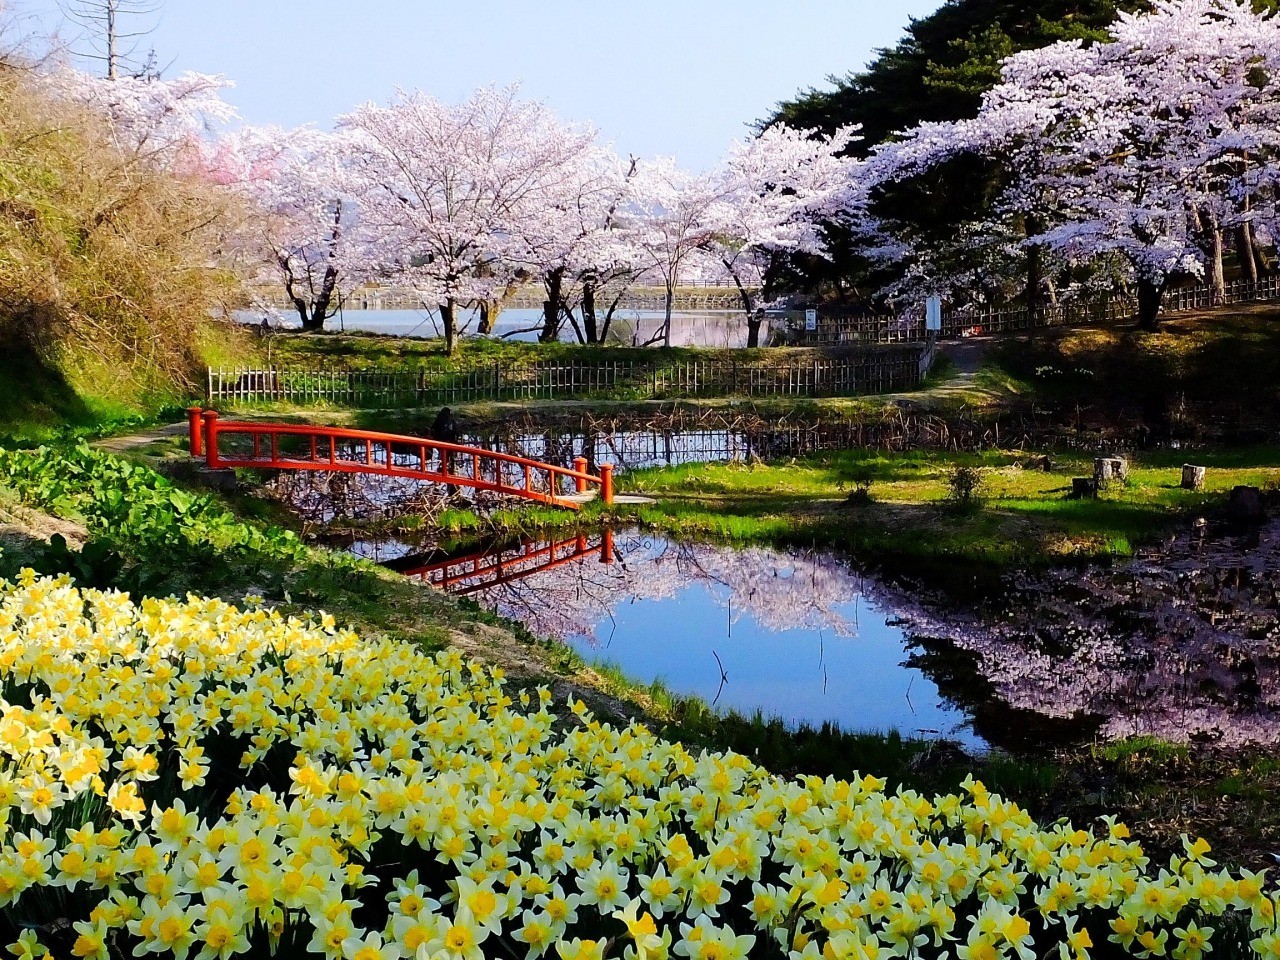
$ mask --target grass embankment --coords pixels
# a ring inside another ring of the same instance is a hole
[[[1093,476],[1093,458],[1079,455],[1051,456],[1052,473],[1041,470],[1041,454],[997,451],[973,455],[930,452],[888,455],[865,451],[842,451],[776,464],[700,464],[625,473],[620,487],[657,498],[656,505],[616,507],[609,513],[673,535],[781,545],[821,545],[846,550],[867,561],[921,560],[1013,566],[1075,558],[1126,557],[1140,544],[1158,537],[1179,519],[1219,508],[1234,485],[1272,486],[1280,482],[1280,448],[1260,447],[1226,452],[1198,452],[1192,459],[1209,468],[1206,490],[1197,493],[1179,487],[1185,454],[1167,452],[1133,455],[1129,483],[1112,485],[1096,500],[1070,498],[1072,476]],[[956,502],[950,482],[958,468],[976,469],[982,482],[971,503]],[[536,518],[555,522],[555,515],[539,513]]]
[[[988,382],[995,373],[1004,377],[1010,394],[1032,399],[1038,404],[1063,409],[1079,405],[1086,427],[1114,421],[1118,415],[1166,421],[1185,439],[1194,441],[1200,432],[1223,434],[1229,441],[1254,433],[1275,437],[1275,419],[1280,410],[1280,382],[1274,374],[1280,357],[1280,304],[1253,304],[1182,315],[1163,321],[1159,333],[1147,333],[1126,327],[1094,327],[1043,332],[1039,335],[993,342],[985,372]]]
[[[170,139],[163,135],[131,147],[126,133],[106,115],[76,106],[64,91],[50,89],[48,75],[0,56],[0,436],[43,437],[71,428],[91,429],[106,420],[151,413],[181,400],[199,383],[204,362],[230,359],[231,330],[211,330],[210,315],[238,296],[239,283],[230,265],[212,263],[209,251],[223,249],[225,235],[242,227],[243,208],[233,192],[213,185],[162,143]]]

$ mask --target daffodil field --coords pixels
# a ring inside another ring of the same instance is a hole
[[[784,781],[732,753],[695,755],[634,725],[621,730],[594,720],[579,703],[559,718],[546,691],[509,693],[500,675],[452,653],[432,655],[405,641],[361,639],[322,613],[305,622],[263,608],[198,598],[132,601],[126,594],[90,590],[27,572],[0,583],[0,817],[0,901],[10,949],[16,956],[139,957],[325,956],[367,960],[504,957],[661,958],[952,956],[962,960],[1123,954],[1196,960],[1213,948],[1250,943],[1261,955],[1280,956],[1273,890],[1260,874],[1219,871],[1200,841],[1165,866],[1150,863],[1122,825],[1108,821],[1094,831],[1038,826],[1020,809],[969,780],[966,794],[927,799],[908,790],[888,795],[879,779]]]

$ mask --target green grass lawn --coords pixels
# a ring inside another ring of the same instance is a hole
[[[1093,475],[1092,457],[1056,457],[1050,474],[1037,468],[1037,455],[1006,452],[965,455],[924,452],[895,455],[849,450],[777,464],[694,465],[629,473],[619,484],[624,490],[656,497],[656,506],[620,507],[614,512],[670,533],[783,544],[826,544],[881,558],[957,559],[997,564],[1038,563],[1069,557],[1128,556],[1139,543],[1155,539],[1177,519],[1218,508],[1234,485],[1272,486],[1280,483],[1280,448],[1263,447],[1218,454],[1196,454],[1195,461],[1209,467],[1206,491],[1199,493],[1180,489],[1182,455],[1167,453],[1135,458],[1129,483],[1110,487],[1098,500],[1070,500],[1071,477]],[[954,502],[948,480],[957,467],[977,468],[982,486],[971,504]],[[860,487],[868,491],[869,499],[849,496]]]

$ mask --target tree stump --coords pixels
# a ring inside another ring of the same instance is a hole
[[[1181,488],[1194,491],[1200,491],[1204,488],[1207,470],[1202,466],[1188,464],[1183,466]]]
[[[1129,475],[1129,466],[1127,460],[1122,458],[1106,457],[1107,458],[1096,458],[1094,479],[1099,489],[1103,489],[1112,482],[1127,482]]]
[[[1078,477],[1072,479],[1072,488],[1071,499],[1096,499],[1098,495],[1098,482],[1096,478],[1090,477]]]

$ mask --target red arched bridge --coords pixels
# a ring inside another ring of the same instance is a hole
[[[614,503],[612,465],[601,465],[599,476],[587,472],[588,460],[577,458],[572,469],[489,450],[417,437],[332,427],[261,422],[223,421],[216,412],[194,407],[188,409],[191,456],[204,459],[209,469],[237,468],[330,471],[388,476],[480,490],[575,510],[598,493],[604,504]]]

